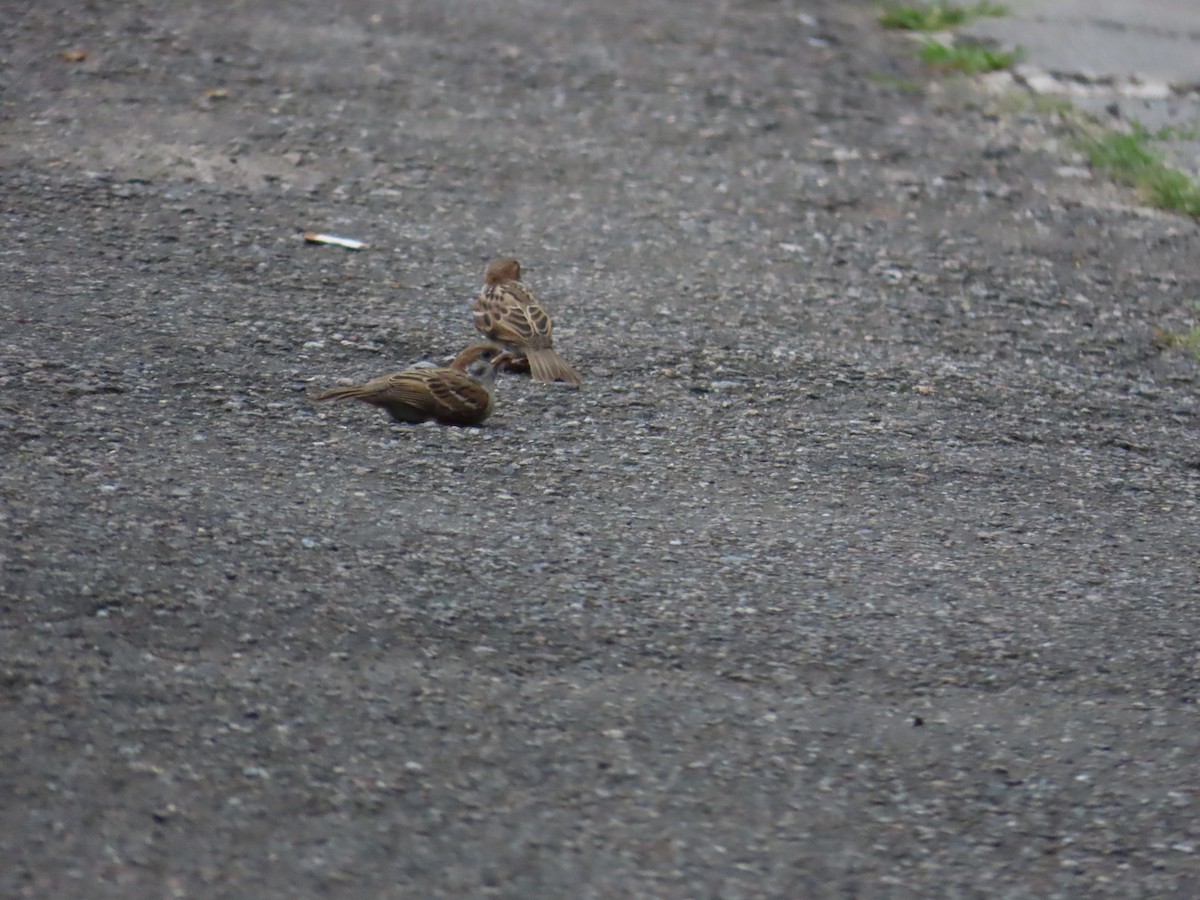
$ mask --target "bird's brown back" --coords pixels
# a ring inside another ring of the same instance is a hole
[[[553,346],[551,319],[533,295],[521,282],[510,281],[485,285],[472,309],[475,327],[492,340],[521,351],[547,349]]]

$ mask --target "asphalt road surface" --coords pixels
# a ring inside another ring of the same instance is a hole
[[[7,3],[0,28],[0,897],[47,898],[289,897],[1040,898],[1200,896],[1200,450],[1198,361],[1178,340],[1197,326],[1200,268],[1197,222],[1139,207],[1133,194],[1087,172],[1061,123],[919,70],[905,39],[879,31],[869,2],[457,0],[191,3]],[[585,376],[579,391],[502,377],[496,415],[480,430],[402,425],[361,404],[314,405],[320,390],[452,354],[473,339],[468,310],[489,256],[514,254],[555,321],[558,348]],[[360,252],[303,242],[309,229],[366,241]]]

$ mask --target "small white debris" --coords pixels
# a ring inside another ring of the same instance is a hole
[[[1023,75],[1027,86],[1030,90],[1040,94],[1063,92],[1065,86],[1057,79],[1048,73],[1038,71],[1028,73]]]
[[[1063,165],[1055,168],[1055,173],[1058,177],[1082,180],[1090,180],[1093,176],[1092,170],[1086,167],[1080,166]]]
[[[1014,86],[1015,80],[1011,72],[1004,70],[1000,70],[985,74],[980,77],[981,84],[985,91],[995,95],[999,95],[1011,90]]]
[[[351,250],[359,250],[364,249],[367,245],[363,242],[355,239],[313,232],[305,232],[302,237],[306,242],[339,246]]]

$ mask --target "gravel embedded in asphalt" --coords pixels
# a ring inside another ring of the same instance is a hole
[[[1188,896],[1200,882],[1198,360],[1164,338],[1196,327],[1198,223],[1138,207],[1132,193],[1090,176],[1056,124],[952,81],[927,87],[905,40],[877,29],[873,3],[344,2],[246,0],[219,17],[195,6],[102,0],[65,14],[49,5],[0,21],[4,246],[0,250],[0,785],[0,895],[18,897],[1117,897]],[[369,407],[314,405],[321,389],[450,355],[475,339],[468,310],[487,258],[512,253],[555,322],[556,345],[586,379],[579,392],[503,376],[487,427],[399,426]],[[365,241],[360,252],[303,242],[307,230]]]

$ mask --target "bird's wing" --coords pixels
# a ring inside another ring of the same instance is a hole
[[[484,385],[465,373],[449,368],[426,369],[420,373],[421,389],[428,409],[440,418],[471,418],[485,413],[491,402],[490,394]]]
[[[414,368],[395,373],[386,377],[386,389],[380,392],[389,402],[408,406],[428,413],[432,408],[432,400],[429,384],[431,373],[442,371],[441,367],[429,367],[427,368]]]

